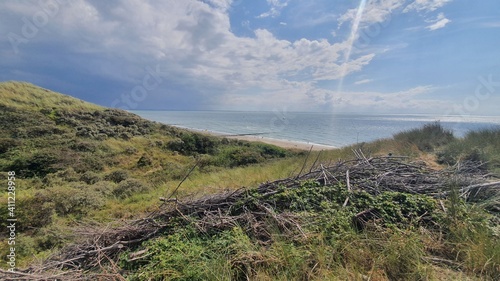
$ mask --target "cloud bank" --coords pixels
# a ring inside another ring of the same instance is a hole
[[[76,89],[85,85],[84,91],[95,91],[86,96],[102,104],[132,109],[144,108],[171,109],[251,109],[260,110],[286,107],[297,110],[329,110],[366,99],[366,106],[379,104],[383,101],[395,101],[388,95],[399,95],[397,91],[388,94],[369,92],[338,92],[336,88],[322,86],[329,81],[338,81],[363,70],[373,62],[378,53],[369,49],[352,51],[354,38],[343,36],[328,38],[306,38],[290,39],[276,34],[271,28],[256,27],[249,36],[236,35],[231,24],[231,12],[245,2],[226,0],[196,0],[174,1],[136,0],[122,1],[78,0],[48,0],[44,1],[7,1],[0,3],[0,33],[8,35],[0,39],[4,46],[0,51],[4,59],[0,77],[16,77],[42,84],[56,84],[65,89]],[[388,22],[395,13],[435,11],[451,0],[439,1],[367,0],[358,26],[361,30],[376,24]],[[292,2],[281,0],[266,0],[269,10],[253,18],[277,18]],[[336,16],[338,25],[350,30],[359,9],[351,8]],[[426,28],[433,30],[445,27],[450,21],[442,13]],[[373,78],[353,81],[353,85],[369,84]],[[286,20],[278,19],[278,26],[287,27]],[[336,26],[332,26],[329,33],[339,33]]]

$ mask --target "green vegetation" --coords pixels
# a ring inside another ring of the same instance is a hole
[[[10,81],[12,82],[2,82],[0,88],[0,97],[2,101],[2,106],[14,109],[34,110],[36,111],[43,110],[48,117],[53,118],[57,115],[56,110],[61,109],[69,111],[88,111],[103,110],[104,108],[72,97],[41,88],[29,83]]]
[[[21,82],[0,82],[0,178],[6,183],[7,171],[16,171],[17,268],[33,267],[70,244],[80,242],[85,229],[103,225],[100,233],[160,210],[160,197],[187,200],[247,187],[247,195],[230,207],[230,215],[242,218],[249,212],[263,213],[251,224],[222,222],[219,228],[200,228],[200,216],[171,218],[162,232],[152,238],[122,249],[112,263],[103,258],[102,267],[83,272],[89,276],[103,270],[109,274],[98,278],[116,280],[121,276],[129,280],[498,280],[500,276],[500,193],[496,188],[487,193],[471,192],[466,201],[453,178],[460,176],[460,172],[484,175],[500,172],[500,129],[471,132],[463,138],[456,138],[438,123],[428,124],[422,128],[397,134],[392,138],[309,155],[302,151],[287,150],[267,144],[215,137],[148,121],[125,111],[104,108]],[[345,183],[325,184],[318,180],[297,181],[298,187],[292,189],[282,186],[274,193],[263,195],[255,190],[261,183],[297,175],[303,168],[307,170],[314,164],[354,158],[353,151],[363,151],[367,158],[382,155],[409,156],[408,161],[424,161],[430,168],[440,169],[455,165],[457,173],[446,179],[442,197],[393,191],[382,191],[376,194],[359,190],[349,191]],[[10,248],[7,242],[7,207],[0,208],[0,255],[4,261]],[[7,197],[1,196],[0,206],[6,206]],[[189,177],[178,186],[190,171]]]
[[[266,201],[276,201],[276,214],[270,213],[257,232],[264,236],[259,236],[247,225],[236,225],[219,230],[201,231],[196,220],[172,227],[168,233],[144,243],[137,249],[121,253],[120,266],[129,280],[360,280],[364,279],[387,280],[474,280],[475,275],[487,280],[496,280],[499,274],[500,248],[488,220],[489,215],[479,210],[472,210],[463,202],[455,202],[456,206],[448,206],[450,211],[443,211],[439,206],[439,201],[427,196],[387,192],[375,197],[364,192],[351,195],[354,203],[346,207],[341,206],[346,194],[338,193],[345,187],[333,186],[320,186],[311,182],[304,182],[301,188],[282,192]],[[368,222],[361,229],[351,221],[363,210],[375,209],[380,216]],[[284,213],[291,224],[286,226],[274,216]],[[280,210],[282,199],[291,205],[287,210]],[[261,199],[255,198],[256,205]],[[143,255],[136,256],[137,251]]]
[[[453,165],[459,162],[468,161],[479,161],[485,164],[481,169],[487,169],[496,173],[500,173],[500,130],[496,129],[486,129],[467,133],[465,137],[461,139],[457,139],[449,144],[437,153],[439,162],[444,164]]]
[[[394,137],[395,140],[404,143],[410,143],[416,145],[421,151],[426,152],[430,152],[435,150],[435,149],[447,144],[454,140],[454,137],[451,131],[445,129],[441,126],[439,122],[434,122],[436,123],[427,124],[420,128],[407,131],[396,134]]]

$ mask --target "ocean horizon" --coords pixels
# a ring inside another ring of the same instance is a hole
[[[168,111],[146,110],[136,110],[130,111],[146,119],[178,127],[199,131],[205,131],[225,135],[253,135],[273,139],[339,147],[386,138],[390,138],[396,133],[417,128],[429,123],[440,122],[443,127],[450,130],[458,137],[462,137],[470,131],[500,127],[500,116],[471,116],[424,114],[361,114],[310,112],[292,112],[220,111]]]

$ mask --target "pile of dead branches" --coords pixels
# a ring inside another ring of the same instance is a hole
[[[464,163],[447,169],[437,170],[431,169],[423,162],[408,162],[405,157],[380,157],[366,158],[361,151],[356,151],[356,159],[328,165],[314,163],[309,169],[305,169],[305,163],[298,175],[289,178],[261,184],[257,189],[240,189],[189,200],[166,199],[162,198],[161,208],[144,219],[131,222],[118,228],[108,229],[97,228],[92,230],[86,229],[81,231],[82,240],[64,249],[56,256],[51,257],[40,267],[30,269],[11,280],[23,280],[23,275],[31,275],[32,280],[43,280],[43,273],[56,271],[65,273],[70,272],[76,273],[98,268],[102,269],[119,268],[113,265],[123,251],[137,246],[144,241],[169,232],[169,223],[180,218],[195,225],[202,232],[225,229],[236,225],[243,226],[263,243],[268,242],[270,236],[264,224],[271,218],[282,231],[292,230],[301,232],[301,228],[293,213],[279,213],[273,207],[272,202],[267,202],[266,198],[288,189],[299,188],[304,181],[313,181],[325,186],[344,186],[348,192],[362,190],[374,195],[389,191],[428,195],[437,198],[444,198],[450,193],[450,186],[464,198],[472,197],[477,198],[484,192],[500,194],[500,182],[491,182],[479,167],[482,163]],[[93,277],[115,276],[109,279],[119,279],[119,273],[107,271],[103,276],[102,270]],[[78,278],[72,274],[70,280],[83,280],[83,274]],[[255,194],[259,195],[259,201],[255,202]],[[350,203],[346,199],[344,206]],[[0,278],[5,278],[0,271]]]

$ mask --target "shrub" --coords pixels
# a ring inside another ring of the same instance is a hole
[[[7,151],[16,147],[21,143],[18,140],[10,138],[0,138],[0,154],[7,152]]]
[[[30,155],[20,156],[13,161],[6,169],[11,170],[18,171],[20,175],[27,178],[36,176],[43,177],[48,174],[56,172],[57,170],[54,165],[58,163],[58,159],[52,154],[47,152],[37,152]]]
[[[43,191],[39,191],[34,194],[34,196],[21,199],[18,199],[18,208],[16,208],[17,219],[23,223],[18,225],[20,231],[47,226],[51,224],[55,210],[54,205],[47,193]]]
[[[177,151],[186,155],[203,154],[215,154],[216,150],[220,143],[218,138],[195,133],[184,132],[180,136],[180,138],[169,142],[167,145],[168,149],[173,151]]]
[[[119,183],[125,180],[129,177],[129,173],[125,170],[117,170],[110,173],[104,177],[105,180],[114,182],[115,183]]]
[[[100,175],[92,171],[88,171],[81,175],[80,180],[90,185],[94,184],[100,181],[101,179]]]
[[[99,208],[103,206],[105,202],[103,197],[96,191],[90,189],[86,186],[76,185],[74,186],[59,186],[44,190],[43,196],[49,198],[48,201],[52,201],[54,205],[54,209],[57,214],[62,216],[71,215],[81,216],[86,214],[91,210]]]
[[[145,154],[144,153],[138,161],[137,164],[138,167],[142,167],[149,166],[152,164],[152,160],[151,159],[148,155]]]
[[[128,155],[132,155],[138,152],[138,149],[132,146],[129,146],[124,149],[124,153]]]
[[[84,173],[87,171],[102,171],[104,168],[104,161],[107,160],[101,157],[100,157],[93,153],[86,153],[82,155],[81,154],[78,156],[82,157],[75,163],[74,168],[78,173]]]
[[[281,158],[287,156],[287,151],[283,148],[272,145],[261,143],[256,143],[252,145],[257,148],[265,158]]]
[[[227,149],[220,154],[218,162],[224,166],[234,167],[252,164],[259,163],[266,159],[261,155],[259,151],[246,147],[232,147]]]
[[[32,138],[55,135],[60,135],[65,133],[65,131],[54,125],[48,124],[41,126],[35,126],[27,127],[26,130],[27,137]]]
[[[51,186],[64,184],[68,182],[75,182],[80,181],[80,175],[78,175],[72,167],[50,174],[46,175],[42,180],[42,182],[46,185]]]
[[[179,152],[183,152],[185,143],[180,139],[175,139],[173,140],[168,142],[167,144],[167,148],[170,150]]]
[[[129,140],[134,136],[130,133],[126,132],[123,132],[119,134],[119,137],[125,140]]]
[[[71,236],[74,236],[74,232],[65,225],[55,224],[51,224],[53,225],[43,227],[37,230],[37,235],[35,238],[36,245],[38,252],[48,250],[52,250],[56,248],[60,248],[70,241]]]
[[[87,138],[94,138],[96,134],[97,136],[97,132],[96,128],[92,127],[84,126],[78,126],[80,127],[76,127],[76,136]]]
[[[94,143],[89,141],[85,141],[77,140],[75,143],[70,146],[70,148],[76,151],[83,152],[95,152],[97,149],[97,145]]]
[[[107,197],[113,194],[113,192],[116,186],[116,184],[112,182],[108,181],[100,181],[91,185],[89,188],[94,191],[100,194],[105,197]]]
[[[124,198],[132,196],[133,194],[143,192],[149,189],[149,187],[145,185],[142,181],[136,179],[130,178],[119,183],[117,187],[114,189],[113,193],[116,197],[120,198]]]

